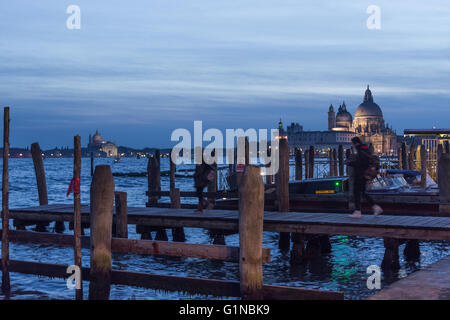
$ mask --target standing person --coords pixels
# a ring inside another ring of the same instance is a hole
[[[372,198],[366,193],[366,185],[370,178],[368,176],[367,172],[371,164],[371,159],[372,155],[369,147],[365,144],[363,144],[359,137],[352,138],[352,143],[357,152],[356,156],[349,160],[347,164],[354,168],[354,192],[355,210],[350,217],[355,218],[360,218],[362,214],[361,211],[361,196],[365,198],[368,203],[372,208],[374,215],[380,215],[383,211],[381,207],[373,202]]]
[[[204,188],[208,186],[209,182],[214,178],[214,169],[209,165],[202,159],[202,163],[196,166],[194,177],[194,183],[196,191],[198,198],[198,209],[194,212],[202,213],[204,208],[207,208],[210,204],[208,200],[203,198],[203,192]]]

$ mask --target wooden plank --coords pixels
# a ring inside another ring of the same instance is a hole
[[[111,250],[115,252],[140,254],[147,255],[163,255],[172,256],[222,260],[235,262],[239,262],[239,247],[218,245],[195,244],[163,241],[138,240],[119,238],[112,238],[111,246]],[[10,230],[10,241],[14,242],[67,247],[73,246],[73,235],[16,230]],[[270,249],[262,248],[262,257],[263,263],[270,263]],[[90,238],[87,236],[81,236],[81,244],[83,248],[90,248]]]
[[[218,296],[240,297],[240,293],[239,282],[235,281],[217,280],[187,277],[151,274],[136,272],[112,270],[111,280],[111,284],[116,285],[124,285],[155,289],[171,291],[181,291],[196,294],[202,294]],[[312,290],[298,287],[291,287],[264,285],[263,287],[264,299],[297,300],[340,300],[344,299],[344,295],[340,292]],[[11,272],[15,272],[45,276],[49,277],[66,278],[70,275],[66,274],[67,265],[11,260],[10,265]],[[90,268],[87,267],[82,269],[82,278],[86,281],[90,281]]]

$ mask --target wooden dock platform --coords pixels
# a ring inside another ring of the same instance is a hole
[[[368,300],[450,300],[450,255],[419,271],[413,273],[405,278],[398,281],[374,295],[368,298]]]
[[[398,239],[437,240],[450,240],[450,217],[398,216],[380,215],[382,216],[364,215],[359,219],[355,219],[342,214],[330,213],[274,212],[264,212],[264,230],[274,232],[289,232],[309,234],[325,234],[329,235],[336,234],[371,237],[386,237]],[[128,207],[128,224],[132,224],[165,228],[186,227],[226,230],[236,232],[238,231],[238,211],[228,210],[209,210],[199,214],[190,209],[177,209],[146,207]],[[41,221],[73,221],[73,206],[64,204],[54,204],[44,206],[10,209],[10,218]],[[89,223],[89,206],[82,205],[82,223]]]

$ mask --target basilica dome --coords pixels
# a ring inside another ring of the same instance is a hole
[[[366,91],[365,94],[363,103],[361,103],[358,107],[355,112],[355,118],[368,117],[376,117],[383,118],[382,110],[381,109],[378,104],[374,103],[372,94],[368,86]]]

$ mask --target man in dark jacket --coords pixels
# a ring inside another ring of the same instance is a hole
[[[372,208],[374,214],[377,215],[381,214],[383,210],[380,206],[375,204],[370,196],[366,192],[366,185],[368,181],[367,178],[366,171],[369,167],[370,163],[371,152],[368,146],[362,143],[359,137],[353,137],[352,140],[353,145],[357,152],[356,156],[351,159],[348,163],[349,166],[353,167],[354,171],[354,192],[355,210],[350,217],[355,218],[360,218],[362,214],[361,211],[361,195],[365,198],[367,202]]]
[[[203,160],[201,164],[197,165],[195,170],[194,177],[194,183],[199,203],[198,204],[198,209],[195,211],[200,213],[203,212],[203,209],[209,207],[209,201],[203,198],[203,192],[204,188],[208,186],[209,182],[209,176],[214,173],[214,169]]]

